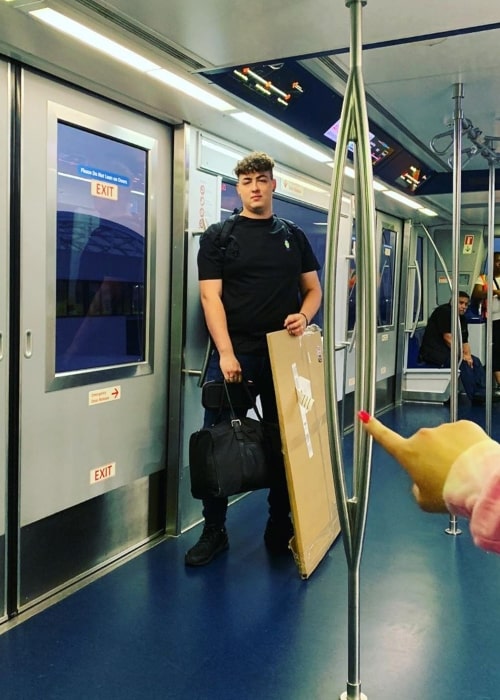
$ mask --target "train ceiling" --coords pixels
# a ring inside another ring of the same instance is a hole
[[[90,54],[86,48],[69,46],[68,41],[28,17],[27,10],[48,5],[122,41],[125,35],[130,46],[157,57],[161,55],[169,64],[238,101],[248,111],[253,110],[306,135],[310,141],[332,148],[349,64],[350,13],[343,0],[255,0],[251,3],[240,0],[151,0],[142,3],[135,0],[48,0],[12,0],[9,4],[0,0],[0,51],[96,90],[133,106],[149,105],[152,112],[173,122],[186,120],[209,130],[220,129],[220,116],[163,87],[162,95],[141,80],[131,80],[130,73]],[[449,130],[454,108],[453,85],[462,82],[464,91],[463,113],[480,137],[500,137],[500,14],[497,3],[490,0],[397,0],[368,0],[363,10],[363,71],[374,150],[374,174],[411,195],[411,190],[442,211],[452,212],[450,151],[437,156],[429,146],[432,138]],[[476,153],[464,165],[462,213],[465,223],[486,224],[487,161]],[[281,162],[300,169],[300,156],[281,151],[281,146],[227,119],[224,134],[248,147],[269,149]],[[416,174],[417,186],[404,176],[408,172]],[[271,96],[259,88],[271,83]],[[446,136],[436,142],[440,148],[447,145]],[[471,147],[465,136],[463,146]]]

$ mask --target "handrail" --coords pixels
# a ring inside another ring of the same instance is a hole
[[[417,306],[414,321],[414,323],[411,336],[413,337],[420,317],[420,313],[422,306],[422,276],[420,270],[419,264],[417,258],[415,261],[415,268],[417,280],[418,298]]]
[[[366,100],[361,69],[362,48],[361,33],[361,10],[368,0],[346,0],[345,4],[350,10],[351,28],[350,71],[342,108],[332,180],[325,269],[325,373],[327,420],[330,448],[332,454],[333,476],[348,570],[348,668],[347,691],[340,696],[352,700],[359,700],[366,697],[361,693],[360,670],[360,639],[359,574],[365,530],[370,478],[372,442],[356,420],[357,412],[362,409],[374,412],[375,402],[375,372],[368,376],[362,369],[376,366],[376,287],[375,210],[372,167]],[[356,255],[357,284],[356,305],[356,371],[353,473],[353,494],[348,496],[344,466],[336,398],[335,347],[335,272],[337,264],[340,216],[344,169],[349,141],[354,143],[354,157],[356,192],[356,220],[357,224]]]

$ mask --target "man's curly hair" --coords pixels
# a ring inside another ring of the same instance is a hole
[[[254,151],[238,162],[234,170],[237,177],[243,174],[270,172],[272,177],[273,169],[276,163],[269,155],[264,152]]]

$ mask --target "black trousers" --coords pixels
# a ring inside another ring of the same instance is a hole
[[[278,416],[270,362],[268,355],[237,355],[242,369],[244,381],[251,381],[255,395],[260,397],[263,420],[278,423]],[[279,456],[280,464],[276,464],[279,477],[275,485],[270,489],[268,494],[269,514],[274,520],[282,520],[288,517],[290,512],[290,506],[283,458]],[[228,503],[228,498],[211,497],[203,500],[203,516],[207,525],[224,526],[226,518]],[[214,350],[207,366],[206,381],[222,381],[223,377],[219,364],[219,353]],[[217,409],[205,409],[204,428],[228,417],[227,412],[221,412]],[[247,411],[243,409],[235,409],[239,417],[246,415]]]

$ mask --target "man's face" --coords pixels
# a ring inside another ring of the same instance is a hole
[[[272,198],[276,183],[272,176],[271,172],[255,172],[246,174],[240,174],[238,180],[236,187],[242,202],[243,209],[258,216],[265,215],[271,216],[272,210]]]
[[[469,304],[469,299],[464,297],[459,297],[458,302],[458,309],[459,315],[463,315],[467,311]]]

